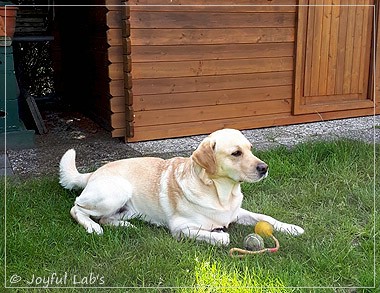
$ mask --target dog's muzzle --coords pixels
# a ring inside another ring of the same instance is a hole
[[[268,173],[268,165],[264,163],[259,163],[256,168],[256,170],[258,173],[260,177],[265,177],[263,178],[267,177]]]

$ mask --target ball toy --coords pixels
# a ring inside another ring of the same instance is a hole
[[[277,252],[280,246],[278,241],[273,235],[273,226],[269,223],[265,221],[259,221],[256,225],[254,229],[254,233],[249,234],[244,238],[243,245],[245,249],[235,248],[230,248],[230,257],[237,257],[242,258],[249,254],[259,254],[267,252]],[[270,238],[275,242],[275,247],[271,248],[265,248],[263,238]]]
[[[256,251],[260,250],[264,248],[264,242],[263,238],[259,235],[255,233],[251,233],[244,238],[243,245],[246,250],[255,251]]]
[[[259,221],[256,225],[254,229],[255,233],[263,237],[268,237],[272,236],[273,232],[273,226],[269,223],[265,221]]]

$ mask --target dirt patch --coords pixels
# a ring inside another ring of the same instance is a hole
[[[49,133],[35,136],[35,146],[29,149],[11,150],[7,150],[8,157],[15,174],[22,178],[25,177],[58,174],[59,160],[66,150],[73,148],[77,151],[77,164],[79,170],[85,171],[89,168],[96,168],[108,162],[124,158],[140,156],[142,155],[130,147],[121,140],[112,138],[110,134],[86,116],[78,112],[66,112],[48,111],[44,113],[44,120]]]

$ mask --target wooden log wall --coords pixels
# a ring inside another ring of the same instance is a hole
[[[93,84],[91,95],[95,101],[94,110],[105,126],[110,129],[113,137],[125,136],[125,122],[126,116],[124,84],[124,62],[123,55],[124,53],[122,27],[122,19],[125,13],[122,8],[120,0],[96,0],[96,7],[89,7],[91,12],[90,19],[97,22],[95,25],[98,29],[99,34],[92,37],[90,43],[92,48],[90,52],[94,57],[96,77]]]
[[[258,0],[254,3],[264,6],[186,6],[186,1],[130,0],[130,28],[132,71],[132,83],[134,118],[134,136],[128,140],[133,141],[202,133],[206,133],[222,127],[252,127],[253,122],[292,112],[292,99],[296,6],[275,6],[279,4],[295,5],[297,0]],[[147,4],[164,4],[168,1],[175,6],[143,6]],[[252,1],[238,0],[234,4],[248,4]],[[204,4],[206,1],[194,0],[191,4]],[[231,4],[231,1],[218,1],[218,4]]]
[[[62,71],[62,79],[61,84],[63,99],[68,102],[78,107],[105,128],[111,132],[113,136],[125,137],[126,128],[126,114],[124,84],[124,61],[123,57],[124,51],[122,29],[122,20],[123,12],[120,0],[106,0],[86,1],[82,1],[71,6],[66,5],[65,1],[57,2],[60,6],[55,7],[56,15],[55,44],[61,48],[62,61],[60,66],[57,70]]]
[[[126,52],[126,48],[123,43],[125,37],[123,34],[123,23],[122,19],[127,15],[125,7],[121,6],[122,2],[119,0],[104,0],[107,11],[105,15],[105,22],[107,25],[108,30],[106,31],[108,48],[106,54],[108,59],[109,97],[109,101],[112,132],[112,137],[121,137],[126,135],[126,111],[125,88],[124,55]]]
[[[128,25],[130,29],[131,56],[130,61],[132,69],[130,81],[134,113],[133,122],[134,136],[126,139],[134,141],[208,133],[217,129],[227,127],[242,129],[282,125],[369,115],[380,112],[379,106],[375,109],[371,106],[352,109],[337,106],[334,111],[315,111],[303,114],[295,113],[294,88],[297,28],[298,0],[258,0],[253,2],[249,0],[220,0],[217,4],[226,6],[211,6],[205,0],[192,0],[190,6],[185,0],[129,0],[130,10]]]

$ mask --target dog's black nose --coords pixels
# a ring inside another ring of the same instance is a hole
[[[264,163],[259,163],[256,168],[257,172],[261,175],[265,175],[267,173],[268,169],[268,165]]]

